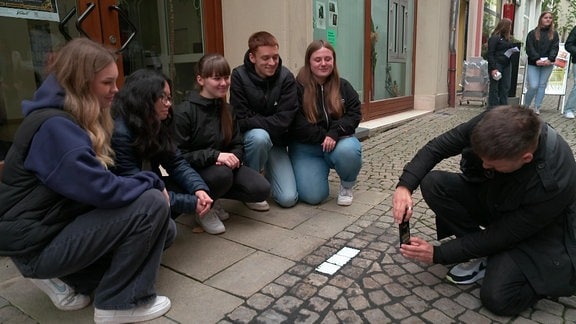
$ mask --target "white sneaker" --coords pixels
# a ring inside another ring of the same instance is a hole
[[[225,221],[229,219],[230,215],[229,214],[224,208],[220,200],[217,200],[213,203],[212,208],[213,209],[214,209],[218,216],[218,217],[221,221]]]
[[[95,308],[94,319],[95,323],[131,323],[151,320],[159,317],[168,312],[171,306],[170,298],[163,296],[157,296],[154,300],[150,302],[132,309],[122,310],[106,310]]]
[[[267,211],[271,208],[266,200],[263,201],[259,202],[244,202],[245,205],[250,209],[257,211]]]
[[[564,117],[568,119],[574,119],[575,117],[574,113],[571,111],[569,111],[565,113]]]
[[[225,232],[225,226],[219,218],[217,212],[214,208],[211,208],[203,217],[199,217],[196,213],[195,215],[196,219],[196,223],[202,227],[204,231],[210,234],[220,234]]]
[[[50,297],[53,303],[58,309],[66,311],[79,310],[90,304],[90,297],[82,294],[76,294],[73,288],[57,278],[47,279],[33,279],[29,278],[30,281]]]
[[[344,188],[341,184],[339,194],[337,200],[337,204],[341,206],[349,206],[352,204],[353,200],[353,193],[351,188]]]
[[[536,114],[536,115],[540,115],[540,110],[537,106],[536,108],[535,106],[534,111]]]
[[[471,284],[483,278],[485,274],[485,269],[487,264],[487,260],[484,256],[483,258],[474,259],[467,262],[459,264],[453,267],[448,273],[446,277],[448,280],[456,284]]]

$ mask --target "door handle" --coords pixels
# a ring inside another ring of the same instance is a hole
[[[82,14],[78,19],[76,22],[76,29],[85,37],[90,39],[90,36],[83,30],[81,25],[88,15],[93,11],[96,6],[93,2],[91,2],[88,4],[88,8]]]
[[[69,21],[76,13],[76,7],[73,7],[65,16],[60,22],[58,27],[60,32],[64,37],[67,41],[73,40],[69,33],[64,29],[66,25]]]
[[[117,11],[119,17],[123,19],[124,21],[128,23],[128,24],[132,30],[132,32],[124,44],[122,44],[120,48],[117,51],[117,53],[124,51],[129,44],[134,38],[135,37],[137,32],[137,28],[134,25],[129,19],[128,15],[118,6],[117,5],[113,5],[109,7],[112,11],[113,10]]]

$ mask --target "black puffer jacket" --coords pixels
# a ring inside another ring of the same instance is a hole
[[[287,133],[297,110],[296,83],[293,75],[287,68],[282,66],[281,58],[274,76],[264,79],[257,75],[253,63],[249,60],[248,51],[244,59],[244,64],[237,67],[232,71],[230,94],[230,104],[234,107],[241,133],[252,129],[259,128],[266,130],[269,134],[274,144],[281,145],[287,144]]]
[[[552,62],[554,62],[559,51],[559,38],[558,33],[554,31],[552,40],[548,38],[548,29],[541,29],[540,32],[541,32],[540,39],[536,41],[536,30],[533,30],[528,33],[526,40],[526,52],[528,57],[527,61],[529,65],[536,65],[536,61],[542,57],[546,57]]]
[[[347,80],[340,78],[340,92],[344,108],[344,113],[341,118],[335,119],[328,114],[324,103],[325,99],[322,85],[318,86],[317,99],[318,120],[315,124],[311,124],[307,119],[304,113],[302,105],[302,100],[304,89],[301,84],[297,84],[299,109],[295,117],[292,125],[290,134],[292,139],[298,142],[312,144],[321,144],[327,135],[337,141],[339,137],[353,135],[361,120],[361,104],[357,92]]]
[[[176,135],[180,150],[185,159],[196,169],[201,169],[215,164],[220,153],[225,152],[232,153],[242,161],[243,157],[243,140],[235,118],[233,117],[234,128],[231,141],[226,146],[221,130],[221,123],[220,112],[222,108],[222,99],[208,99],[201,96],[196,92],[191,92],[184,101],[174,109],[176,129]],[[232,108],[229,104],[225,106],[233,113]]]

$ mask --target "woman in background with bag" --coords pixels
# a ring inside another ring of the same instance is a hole
[[[488,41],[487,62],[488,60],[488,70],[490,74],[490,82],[488,102],[489,106],[507,105],[511,79],[511,71],[510,56],[513,52],[514,45],[511,41],[511,33],[512,21],[504,17],[496,27]]]

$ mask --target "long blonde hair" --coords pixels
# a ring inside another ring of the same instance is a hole
[[[91,91],[91,84],[96,74],[112,63],[116,62],[117,57],[113,50],[86,38],[76,38],[69,42],[59,50],[48,70],[54,74],[58,82],[65,90],[64,110],[73,115],[79,124],[88,134],[92,143],[92,147],[96,154],[97,159],[106,167],[114,165],[114,154],[110,144],[114,124],[109,108],[102,109],[97,98]]]

